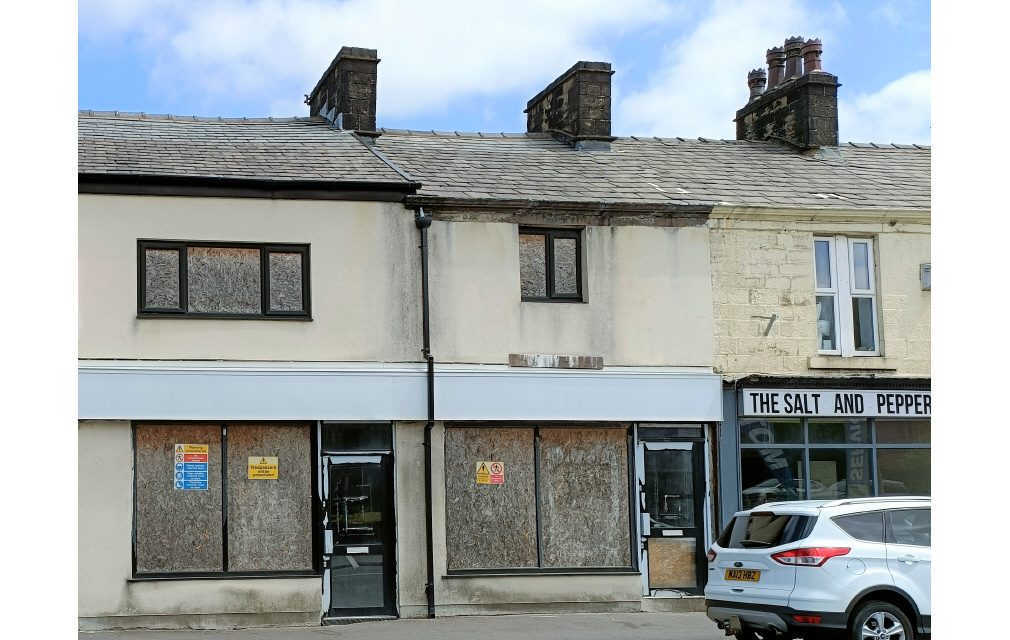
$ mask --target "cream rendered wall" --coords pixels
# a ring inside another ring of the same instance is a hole
[[[841,371],[871,371],[885,375],[930,376],[930,292],[920,290],[919,263],[930,262],[929,212],[880,214],[873,221],[854,213],[848,220],[838,213],[820,220],[816,211],[801,217],[781,212],[745,215],[715,212],[710,220],[715,342],[717,370],[728,378],[751,374],[808,375],[836,375]],[[874,238],[881,357],[877,358],[820,358],[821,366],[811,368],[809,358],[817,358],[814,285],[813,236],[845,235]],[[778,316],[767,337],[763,335],[772,314]]]
[[[460,363],[507,363],[509,353],[602,356],[605,366],[713,366],[712,311],[708,230],[703,227],[588,226],[583,233],[583,303],[521,302],[517,224],[484,222],[434,221],[430,230],[432,349],[439,362]]]
[[[401,362],[419,360],[421,337],[418,233],[413,223],[413,215],[398,204],[368,202],[79,195],[79,358],[127,359],[337,361]],[[312,321],[169,318],[137,318],[137,239],[310,243]]]
[[[318,624],[321,616],[321,579],[317,577],[274,579],[180,580],[131,582],[133,478],[131,427],[129,421],[80,421],[78,436],[78,617],[80,630],[141,627],[146,628],[214,628],[240,625],[249,626],[277,624]]]
[[[395,445],[395,459],[397,588],[397,601],[400,617],[419,618],[427,617],[427,599],[425,588],[427,577],[427,561],[425,491],[424,423],[412,422],[397,422],[394,429]]]

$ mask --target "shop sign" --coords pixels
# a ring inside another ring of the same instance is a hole
[[[174,488],[180,490],[208,490],[208,467],[209,445],[203,444],[176,444],[174,462]]]
[[[891,391],[812,390],[778,389],[746,389],[742,390],[742,416],[851,417],[929,417],[931,413],[931,391]]]
[[[253,479],[274,480],[278,479],[278,457],[262,456],[250,456],[248,459],[248,479]]]
[[[476,484],[504,484],[504,466],[502,462],[498,461],[481,461],[477,463],[476,480]]]

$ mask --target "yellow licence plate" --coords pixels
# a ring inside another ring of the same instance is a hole
[[[725,580],[744,581],[759,581],[760,571],[756,570],[730,569],[726,571]]]

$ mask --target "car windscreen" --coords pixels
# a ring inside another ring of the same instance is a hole
[[[736,516],[718,539],[717,544],[724,548],[757,548],[774,547],[800,540],[807,536],[815,520],[813,516],[778,514],[765,511],[763,512],[754,512],[746,516]]]

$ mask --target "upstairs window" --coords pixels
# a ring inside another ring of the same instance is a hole
[[[877,308],[875,285],[875,270],[872,239],[835,237],[814,237],[815,279],[818,353],[846,356],[879,356]]]
[[[582,300],[581,281],[582,274],[581,263],[581,233],[577,230],[550,230],[530,228],[519,228],[519,244],[521,291],[522,301],[553,301],[576,302]]]
[[[309,245],[140,241],[138,247],[138,316],[183,316],[229,318],[308,318],[310,310],[308,273]]]

